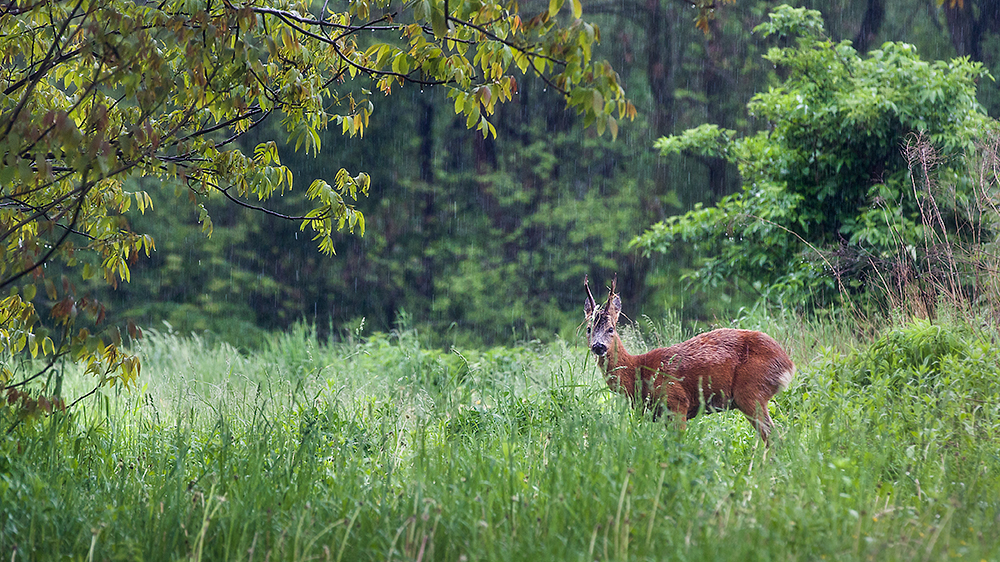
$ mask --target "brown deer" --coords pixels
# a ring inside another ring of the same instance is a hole
[[[617,324],[621,308],[621,301],[613,283],[605,306],[597,306],[586,277],[584,283],[587,294],[584,310],[586,315],[588,348],[598,357],[598,364],[610,388],[629,397],[634,407],[651,408],[656,419],[661,414],[664,406],[683,424],[704,409],[706,413],[735,408],[743,412],[755,427],[766,445],[773,424],[768,409],[768,401],[791,381],[795,368],[787,354],[773,338],[759,331],[731,329],[716,329],[672,346],[633,356],[627,352],[617,332]]]

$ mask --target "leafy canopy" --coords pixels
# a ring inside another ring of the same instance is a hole
[[[954,179],[960,155],[972,145],[988,122],[976,100],[976,80],[986,74],[981,65],[964,58],[948,61],[923,62],[910,44],[887,43],[862,58],[847,41],[833,42],[825,36],[821,15],[817,11],[781,6],[755,32],[781,39],[784,47],[771,48],[765,58],[780,69],[781,81],[748,103],[751,116],[767,124],[767,129],[740,139],[735,132],[710,123],[655,142],[662,154],[678,153],[717,156],[738,164],[743,183],[742,190],[709,208],[701,207],[655,224],[631,243],[646,252],[666,252],[676,243],[690,243],[701,258],[688,280],[703,290],[737,279],[748,280],[762,293],[793,303],[820,302],[841,288],[835,278],[862,286],[865,272],[857,263],[873,263],[918,245],[924,222],[901,150],[909,136],[919,134],[939,150],[943,165],[937,173]],[[855,256],[834,265],[834,253]],[[957,181],[959,192],[972,187]]]
[[[215,193],[237,204],[272,213],[262,203],[293,188],[292,173],[281,163],[275,142],[264,142],[245,154],[238,143],[243,135],[268,118],[279,119],[291,145],[314,155],[321,151],[321,131],[331,126],[352,137],[364,135],[379,98],[406,84],[447,88],[456,112],[484,135],[497,133],[489,119],[497,105],[517,93],[516,72],[540,77],[600,132],[618,133],[618,120],[636,114],[610,64],[592,59],[592,49],[601,36],[597,27],[583,20],[580,0],[552,0],[544,12],[525,18],[511,0],[419,0],[403,4],[386,0],[352,0],[348,2],[166,0],[162,1],[74,0],[0,3],[0,286],[6,294],[0,304],[0,341],[3,351],[0,389],[14,389],[49,370],[58,358],[68,356],[88,363],[101,382],[130,384],[139,374],[139,361],[121,351],[118,332],[103,337],[71,327],[82,311],[99,323],[104,313],[99,303],[74,297],[72,286],[45,277],[45,264],[53,260],[80,267],[85,278],[100,276],[111,285],[130,280],[130,263],[155,249],[154,239],[131,229],[122,214],[131,209],[150,211],[151,197],[128,180],[145,176],[142,186],[163,185],[186,197],[209,235],[213,226],[203,201]],[[364,234],[365,216],[351,203],[370,189],[369,175],[340,169],[331,182],[316,180],[304,191],[313,208],[301,216],[278,215],[310,230],[323,253],[334,254],[334,233],[344,229]],[[48,368],[15,377],[16,358],[24,352],[49,359]],[[36,297],[50,307],[51,324],[42,321],[33,303]]]

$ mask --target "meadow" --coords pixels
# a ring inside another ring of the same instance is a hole
[[[62,413],[17,423],[6,410],[0,422],[0,556],[4,560],[598,560],[1000,560],[1000,366],[993,329],[952,320],[912,320],[861,331],[854,323],[746,316],[733,326],[766,330],[785,346],[799,367],[795,381],[770,404],[777,427],[768,451],[738,411],[697,417],[682,432],[635,410],[606,387],[581,341],[528,342],[516,347],[441,350],[422,345],[420,335],[404,326],[393,332],[322,341],[306,325],[272,337],[266,346],[249,354],[203,337],[149,330],[140,345],[144,363],[139,389],[110,388]],[[689,337],[672,322],[641,322],[624,335],[632,352]],[[64,393],[85,392],[94,379],[66,372]]]

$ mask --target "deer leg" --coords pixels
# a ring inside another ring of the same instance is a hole
[[[765,445],[769,445],[769,436],[773,427],[773,422],[768,412],[767,405],[767,401],[759,403],[754,416],[747,415],[751,422],[758,431]]]
[[[689,406],[689,401],[687,395],[682,391],[677,393],[673,392],[669,393],[667,397],[666,404],[667,409],[671,412],[672,416],[682,431],[686,429],[686,423]]]
[[[759,433],[763,442],[767,445],[769,436],[773,426],[773,422],[768,411],[768,402],[769,398],[753,391],[740,391],[738,388],[734,393],[734,401],[738,409],[744,414]]]

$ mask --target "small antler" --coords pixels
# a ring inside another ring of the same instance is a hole
[[[585,315],[589,318],[593,312],[593,311],[597,309],[597,305],[595,300],[589,287],[588,277],[585,273],[584,285],[587,293],[587,300],[585,304]]]

